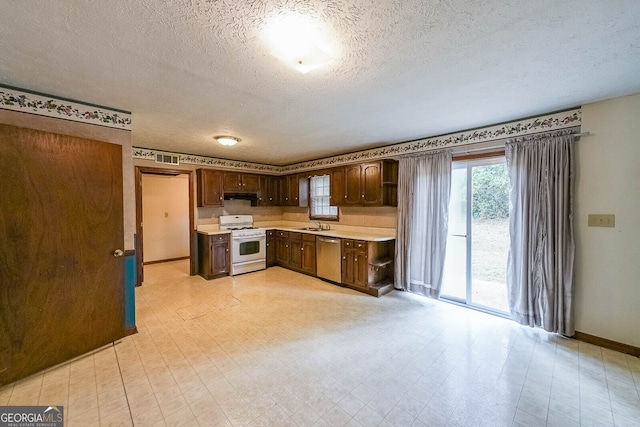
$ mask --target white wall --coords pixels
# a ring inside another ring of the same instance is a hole
[[[576,197],[575,201],[576,261],[575,315],[577,331],[638,347],[640,347],[640,223],[640,191],[640,94],[582,106],[582,131],[594,134],[580,140],[576,145],[577,161]],[[615,213],[615,228],[586,227],[588,213]]]
[[[142,202],[143,224],[143,262],[148,262],[185,257],[189,256],[189,176],[185,174],[174,176],[146,174],[142,174]]]

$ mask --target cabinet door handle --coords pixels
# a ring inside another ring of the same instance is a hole
[[[355,256],[354,261],[356,261],[357,263],[358,259],[357,256],[356,258]]]
[[[305,248],[301,247],[301,251],[305,250],[303,249]]]
[[[343,260],[346,260],[346,256],[343,256]]]

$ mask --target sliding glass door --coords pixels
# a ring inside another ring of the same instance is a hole
[[[490,158],[456,162],[453,165],[448,237],[444,279],[441,297],[484,310],[500,313],[508,312],[506,281],[506,270],[509,242],[508,209],[508,177],[504,157]]]

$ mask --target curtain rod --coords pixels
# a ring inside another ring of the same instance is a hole
[[[456,147],[459,149],[457,150],[453,149],[452,153],[457,155],[483,151],[490,151],[504,148],[504,142],[509,138],[506,138],[494,141],[499,144],[493,144],[489,146],[474,148],[464,149],[465,146]],[[576,139],[581,137],[590,136],[593,134],[590,132],[582,132],[578,133],[574,133],[572,136]],[[472,146],[473,144],[467,145]]]

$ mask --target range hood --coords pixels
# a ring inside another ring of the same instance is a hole
[[[224,191],[224,200],[247,200],[251,202],[251,206],[257,206],[257,193],[237,192],[230,192]]]

